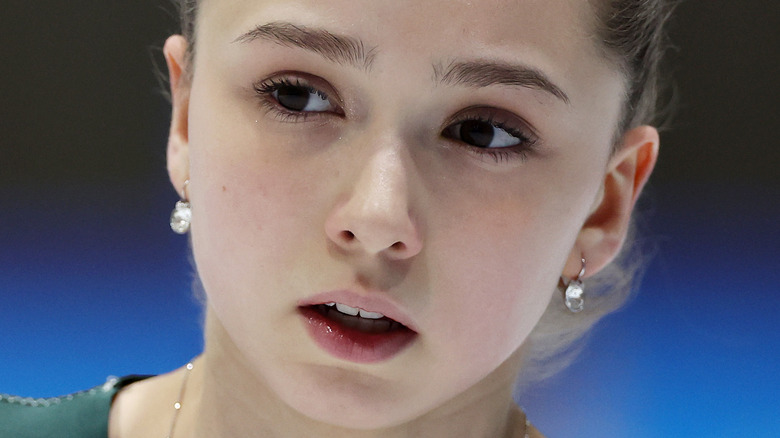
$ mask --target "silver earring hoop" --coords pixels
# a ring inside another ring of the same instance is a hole
[[[185,234],[189,231],[192,215],[191,206],[187,198],[186,191],[187,185],[189,184],[189,180],[185,180],[180,196],[181,198],[176,204],[171,214],[170,221],[171,230],[178,234]]]
[[[586,263],[584,256],[581,260],[582,266],[580,271],[575,279],[570,279],[564,293],[564,301],[567,308],[573,313],[578,313],[584,309],[584,286],[581,278],[585,275]]]

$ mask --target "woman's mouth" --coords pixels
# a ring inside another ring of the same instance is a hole
[[[325,317],[331,319],[347,328],[354,329],[366,333],[383,333],[403,327],[403,325],[393,320],[378,312],[371,312],[361,309],[348,306],[344,304],[331,302],[325,304],[314,306],[315,310]]]
[[[336,302],[325,303],[298,307],[304,319],[309,333],[317,344],[324,350],[335,357],[357,363],[375,363],[390,359],[399,353],[415,339],[417,333],[399,322],[380,313]]]

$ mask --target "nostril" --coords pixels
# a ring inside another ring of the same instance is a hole
[[[403,242],[399,241],[397,242],[395,242],[390,248],[396,251],[402,251],[406,249],[406,245]]]
[[[355,240],[355,234],[348,230],[345,230],[341,232],[341,235],[344,240],[348,242]]]

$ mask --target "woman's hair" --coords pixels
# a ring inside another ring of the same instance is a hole
[[[625,79],[625,97],[621,117],[616,123],[615,148],[619,146],[619,140],[628,129],[647,124],[657,125],[659,121],[658,99],[664,82],[661,73],[661,62],[668,47],[666,27],[672,9],[671,0],[588,0],[596,23],[594,35],[605,58],[619,68]],[[617,258],[599,273],[585,281],[587,302],[585,310],[574,315],[566,309],[560,296],[554,296],[545,313],[529,337],[525,355],[526,361],[521,377],[521,382],[531,382],[553,375],[567,366],[579,351],[582,343],[575,343],[598,321],[624,304],[638,280],[643,258],[632,225],[623,248]],[[178,9],[182,34],[189,43],[186,64],[185,80],[192,78],[196,45],[196,31],[199,0],[173,0]]]
[[[624,107],[617,129],[618,138],[629,129],[646,124],[659,126],[661,115],[658,108],[659,94],[666,84],[661,74],[661,64],[669,45],[666,27],[672,12],[673,6],[669,0],[588,0],[597,16],[597,38],[601,41],[605,56],[616,64],[624,75],[626,85]]]
[[[625,77],[625,94],[622,112],[616,126],[613,150],[619,148],[622,135],[632,128],[647,124],[659,126],[663,115],[659,109],[659,94],[666,84],[661,73],[662,61],[669,46],[667,26],[673,7],[670,0],[588,0],[597,18],[596,37],[600,42],[604,56],[616,64]],[[632,220],[623,248],[614,261],[585,282],[586,306],[582,312],[573,314],[566,309],[560,296],[554,296],[545,313],[529,337],[525,356],[526,360],[520,379],[520,383],[531,383],[553,375],[570,364],[583,347],[583,343],[577,341],[602,318],[623,306],[640,280],[642,267],[646,261],[646,252],[637,239],[636,223]]]

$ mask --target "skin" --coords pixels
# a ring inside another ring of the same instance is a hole
[[[195,437],[247,436],[292,437],[523,436],[524,418],[511,399],[511,386],[522,364],[523,343],[547,307],[561,275],[575,277],[585,256],[590,277],[612,260],[622,244],[633,205],[656,162],[659,135],[647,125],[626,132],[616,153],[610,152],[624,92],[622,75],[601,57],[592,37],[589,6],[585,0],[507,1],[364,1],[356,9],[352,0],[283,1],[205,0],[200,11],[195,64],[186,65],[186,40],[174,35],[165,44],[173,95],[173,115],[168,150],[169,173],[178,193],[188,178],[187,194],[193,206],[192,243],[198,270],[208,297],[205,348],[189,380],[176,435]],[[380,295],[396,303],[412,319],[420,335],[410,347],[391,359],[377,364],[356,364],[332,357],[312,342],[297,311],[298,300],[335,289]],[[183,375],[179,371],[127,387],[118,397],[111,414],[111,437],[163,436],[168,430]],[[475,106],[501,109],[508,119],[525,121],[538,138],[534,151],[497,160],[441,135],[463,110]],[[361,39],[375,56],[370,69],[338,64],[312,52],[267,41],[235,42],[238,36],[258,25],[279,20]],[[567,94],[568,103],[542,90],[500,85],[478,88],[433,83],[434,65],[445,65],[454,59],[489,60],[533,66]],[[317,114],[303,121],[281,121],[253,90],[255,82],[278,77],[281,71],[302,72],[337,103],[340,113]],[[185,69],[194,68],[191,82],[186,79]]]

